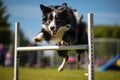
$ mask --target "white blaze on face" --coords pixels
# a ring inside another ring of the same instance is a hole
[[[56,29],[56,25],[55,20],[56,12],[54,12],[52,13],[53,19],[50,23],[48,27],[48,28],[50,31],[53,26],[55,31]]]

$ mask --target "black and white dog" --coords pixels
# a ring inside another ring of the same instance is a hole
[[[57,45],[74,45],[87,44],[87,40],[86,25],[82,20],[83,16],[80,17],[75,9],[70,8],[66,3],[61,4],[63,5],[54,6],[50,5],[51,6],[45,6],[41,4],[40,7],[42,11],[43,17],[42,15],[43,20],[42,25],[42,29],[40,33],[35,37],[33,38],[35,42],[40,42],[44,40],[49,42],[51,40],[55,41]],[[58,71],[62,71],[64,68],[64,66],[68,59],[68,53],[67,55],[68,50],[64,50],[62,51],[58,51],[58,55],[62,57],[63,57],[63,61],[62,63],[58,69]],[[86,52],[83,50],[76,50],[76,51],[78,54],[78,59],[80,62],[80,54]]]

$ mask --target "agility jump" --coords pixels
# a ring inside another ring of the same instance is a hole
[[[41,46],[37,47],[39,46],[35,47],[19,47],[20,39],[20,34],[19,36],[20,32],[19,34],[20,23],[18,22],[15,23],[15,41],[14,56],[14,80],[19,80],[19,58],[18,54],[19,56],[18,52],[27,51],[32,51],[47,50],[88,50],[88,57],[89,55],[88,60],[89,60],[88,63],[89,61],[88,66],[88,80],[94,80],[94,34],[93,19],[93,15],[92,13],[88,13],[88,44],[84,45],[80,45],[68,46]]]

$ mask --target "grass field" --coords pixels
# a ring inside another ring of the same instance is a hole
[[[66,69],[62,72],[57,72],[57,69],[52,69],[46,68],[48,69],[43,69],[27,68],[19,68],[19,80],[87,80],[87,76],[84,76],[84,73],[88,72],[84,70],[70,70]],[[95,72],[95,80],[120,80],[120,71],[106,71],[104,72]],[[0,80],[13,80],[13,68],[4,67],[0,67]]]

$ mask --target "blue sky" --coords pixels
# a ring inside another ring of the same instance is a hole
[[[120,0],[3,0],[4,3],[7,7],[7,13],[9,13],[11,15],[9,19],[9,21],[11,24],[11,28],[14,32],[14,23],[17,21],[19,21],[21,25],[21,28],[26,36],[31,42],[32,40],[32,36],[33,38],[36,34],[37,35],[41,28],[41,17],[40,4],[49,5],[59,5],[65,2],[74,9],[77,9],[80,15],[81,13],[84,17],[84,21],[88,22],[87,21],[87,13],[91,12],[94,13],[94,24],[97,25],[109,24],[112,25],[116,24],[120,25]]]

